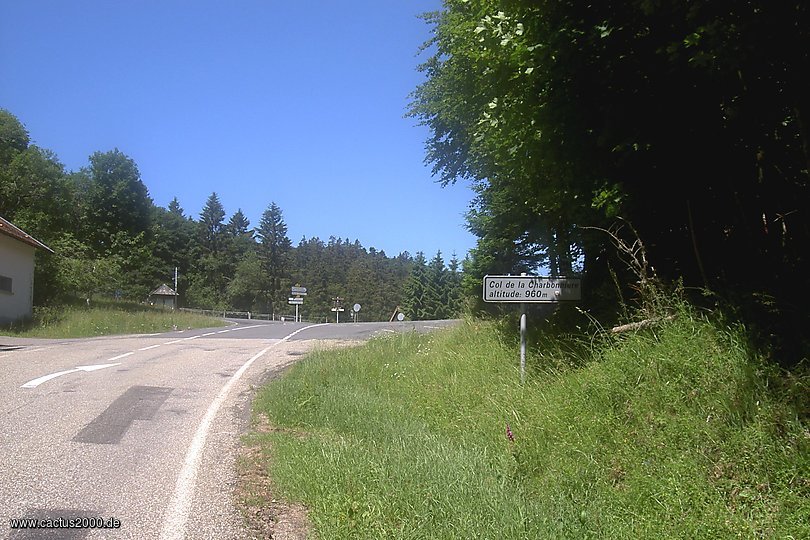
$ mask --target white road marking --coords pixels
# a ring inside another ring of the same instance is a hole
[[[112,361],[124,358],[130,356],[134,354],[134,352],[129,352],[114,357],[109,359],[108,360],[108,361]]]
[[[231,331],[238,331],[247,329],[256,328],[263,325],[254,325],[250,326],[242,327],[231,329]]]
[[[194,335],[196,336],[186,337],[188,338],[183,338],[181,341],[191,340],[196,339],[202,336],[198,335]]]
[[[121,364],[119,361],[118,363],[104,364],[97,365],[81,366],[77,366],[75,370],[82,370],[80,371],[90,372],[98,370],[116,366]]]
[[[244,363],[222,388],[207,410],[197,429],[186,454],[182,468],[178,476],[174,494],[167,508],[160,536],[161,540],[181,539],[185,537],[186,526],[194,494],[196,479],[206,439],[215,418],[219,409],[228,396],[231,389],[253,362],[261,357],[275,346],[288,340],[300,332],[310,328],[325,325],[316,324],[302,328],[291,333],[262,350]]]
[[[157,344],[155,345],[149,346],[147,347],[139,348],[138,351],[144,351],[153,349],[161,346],[163,344]]]
[[[27,382],[20,387],[22,388],[35,388],[41,384],[55,378],[63,375],[80,371],[90,372],[118,365],[121,363],[115,363],[113,364],[108,364],[84,366],[79,366],[75,368],[46,375]]]
[[[208,336],[213,335],[217,332],[210,332],[208,333],[202,334],[201,337],[205,337]]]
[[[231,329],[227,329],[225,330],[224,330],[216,332],[218,334],[223,334],[231,331]]]
[[[167,342],[164,344],[173,344],[178,343],[184,340],[185,339],[176,339],[178,340],[169,341],[171,342]]]
[[[78,371],[78,369],[71,369],[63,371],[54,373],[40,377],[27,382],[20,387],[22,388],[34,388],[43,383],[60,376]]]

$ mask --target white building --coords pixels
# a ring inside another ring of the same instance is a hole
[[[52,253],[51,249],[5,219],[0,216],[0,323],[7,323],[21,318],[30,317],[32,312],[34,277],[34,255],[36,249],[43,249]]]

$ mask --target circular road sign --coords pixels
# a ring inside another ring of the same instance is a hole
[[[405,318],[404,314],[403,313],[399,313],[397,316],[397,320],[399,321],[403,321]]]
[[[353,311],[355,312],[359,312],[361,308],[361,306],[359,303],[355,303],[353,306]]]

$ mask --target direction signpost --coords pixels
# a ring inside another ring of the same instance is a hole
[[[300,322],[299,309],[298,305],[303,305],[304,298],[303,300],[302,296],[307,296],[307,290],[305,287],[297,286],[293,286],[291,289],[291,297],[288,298],[288,305],[295,305],[295,322]]]
[[[520,350],[520,373],[521,383],[525,382],[526,332],[527,322],[526,303],[547,303],[576,302],[581,300],[581,280],[577,278],[550,278],[521,274],[520,276],[504,275],[486,275],[483,280],[483,300],[487,302],[510,303],[521,303],[520,332],[521,339]]]
[[[341,304],[343,300],[344,299],[340,297],[337,297],[333,298],[334,303],[334,307],[330,309],[332,310],[331,311],[336,313],[336,323],[339,323],[339,313],[345,311]]]

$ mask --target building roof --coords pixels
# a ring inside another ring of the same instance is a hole
[[[150,296],[177,296],[178,294],[173,290],[165,284],[162,285],[150,293]]]
[[[0,216],[0,233],[37,248],[43,249],[49,252],[53,253],[53,250],[12,223]]]

